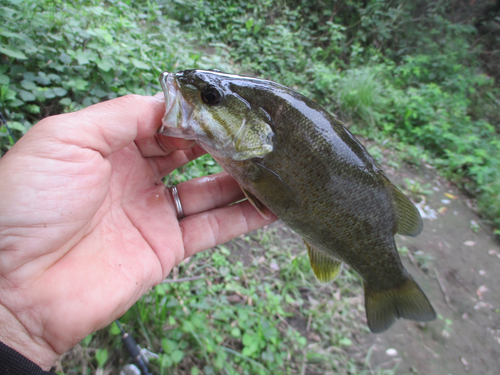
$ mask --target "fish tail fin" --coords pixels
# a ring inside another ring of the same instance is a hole
[[[365,295],[365,307],[369,329],[374,333],[379,333],[385,331],[394,323],[397,318],[402,318],[415,321],[430,321],[436,319],[436,313],[424,293],[410,275],[408,280],[399,287],[391,290],[374,291],[370,289],[369,285],[365,283],[364,287]]]

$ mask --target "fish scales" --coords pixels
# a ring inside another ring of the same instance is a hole
[[[390,197],[382,180],[386,178],[363,146],[332,116],[316,108],[312,101],[307,100],[306,105],[298,111],[289,94],[284,93],[283,101],[276,103],[276,91],[271,98],[264,94],[252,104],[263,108],[269,113],[273,113],[282,105],[282,109],[274,120],[276,135],[276,148],[262,159],[261,164],[277,173],[290,187],[293,193],[300,197],[300,201],[290,202],[290,206],[283,207],[276,203],[273,182],[265,180],[256,188],[248,178],[252,173],[239,173],[246,169],[241,163],[252,165],[251,161],[236,162],[228,158],[215,158],[230,174],[238,176],[238,182],[263,202],[267,203],[268,208],[310,243],[348,263],[370,284],[384,286],[388,283],[401,282],[402,266],[393,239],[395,228],[395,218]],[[380,275],[378,263],[383,263],[392,270]],[[382,175],[379,181],[373,177],[377,174]],[[391,252],[381,252],[387,247],[391,248]],[[361,253],[365,261],[359,262]],[[387,280],[388,276],[398,280]]]
[[[364,280],[368,323],[372,332],[380,332],[388,328],[398,317],[421,321],[432,320],[435,316],[434,310],[421,290],[401,263],[394,240],[394,234],[417,235],[422,227],[421,218],[413,204],[392,184],[361,143],[334,117],[313,101],[292,90],[274,82],[208,71],[194,70],[163,76],[160,81],[166,94],[167,112],[162,129],[163,134],[197,140],[240,185],[251,202],[265,216],[268,209],[300,235],[307,245],[312,267],[319,281],[326,282],[337,276],[342,262],[349,264]],[[174,122],[170,120],[169,103],[173,100],[181,100],[179,115],[184,117]]]

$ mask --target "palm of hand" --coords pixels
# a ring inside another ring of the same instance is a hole
[[[12,255],[2,266],[6,279],[16,290],[24,289],[22,305],[10,306],[10,310],[30,312],[29,320],[35,314],[44,332],[37,332],[56,349],[74,345],[90,332],[109,323],[111,317],[123,314],[150,286],[159,283],[184,257],[182,235],[175,211],[168,200],[155,161],[143,158],[135,144],[104,158],[97,151],[89,149],[70,150],[71,146],[56,144],[47,144],[44,155],[36,155],[36,173],[26,170],[26,178],[16,175],[26,183],[26,189],[15,193],[25,196],[13,197],[23,211],[14,216],[21,225],[3,230],[11,235],[12,246],[3,247]],[[69,343],[51,333],[65,330],[75,342]],[[74,304],[74,294],[81,300],[81,304]],[[57,309],[46,305],[48,301],[57,304]],[[26,162],[33,163],[31,155]],[[171,165],[174,170],[178,165]]]
[[[90,333],[105,326],[125,312],[147,289],[161,281],[177,263],[196,252],[226,241],[235,236],[268,223],[246,202],[227,207],[230,203],[242,198],[242,194],[235,182],[226,175],[217,176],[198,181],[185,183],[181,199],[188,216],[179,223],[170,193],[160,179],[188,161],[201,155],[203,151],[197,147],[177,152],[171,143],[167,149],[159,147],[154,137],[164,105],[136,97],[126,97],[113,102],[119,104],[119,112],[110,103],[111,113],[98,119],[107,127],[87,126],[96,117],[91,108],[82,112],[90,118],[76,132],[60,126],[57,117],[38,125],[19,142],[0,162],[0,302],[0,317],[15,322],[13,330],[0,333],[3,340],[13,332],[17,339],[7,343],[16,348],[25,348],[27,342],[35,341],[35,347],[25,351],[25,355],[43,366],[49,366],[57,356],[39,360],[47,352],[62,354]],[[135,126],[125,126],[131,114],[122,109],[131,101],[145,101],[149,106],[145,120],[136,120]],[[63,118],[73,123],[76,117],[73,113]],[[96,106],[102,115],[105,103]]]

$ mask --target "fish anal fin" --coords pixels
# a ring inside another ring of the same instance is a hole
[[[436,318],[436,314],[432,306],[422,290],[414,280],[410,277],[404,284],[397,288],[389,290],[377,291],[372,291],[367,283],[364,284],[366,313],[369,329],[374,333],[379,333],[386,330],[399,318],[422,322],[434,320]]]
[[[423,224],[421,216],[418,210],[408,197],[401,192],[397,187],[390,183],[390,187],[392,191],[393,202],[395,203],[396,217],[397,224],[396,227],[396,233],[408,236],[417,236],[423,230]]]
[[[342,269],[342,262],[332,256],[318,250],[309,244],[304,240],[304,242],[307,248],[311,266],[313,270],[315,276],[318,281],[323,284],[330,282],[336,279],[339,275]]]
[[[274,217],[275,215],[258,199],[250,192],[242,187],[242,190],[247,198],[248,200],[264,219],[268,220]]]

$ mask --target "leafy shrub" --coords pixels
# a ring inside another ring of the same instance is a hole
[[[143,2],[131,4],[119,1],[111,1],[105,5],[96,0],[81,2],[32,1],[0,1],[1,22],[0,35],[2,59],[0,63],[0,106],[16,136],[20,136],[42,117],[67,111],[73,111],[101,101],[130,93],[143,94],[153,94],[159,91],[158,76],[161,71],[201,67],[209,68],[218,67],[223,69],[227,66],[216,56],[208,58],[185,42],[185,37],[176,27],[176,22],[162,16],[162,6]],[[4,127],[0,133],[0,147],[3,152],[13,143]]]
[[[385,112],[387,103],[384,85],[378,81],[375,70],[366,66],[366,68],[356,69],[346,71],[341,77],[338,83],[337,93],[337,102],[340,107],[341,112],[349,119],[360,118],[362,122],[372,127],[375,126],[378,115]]]

